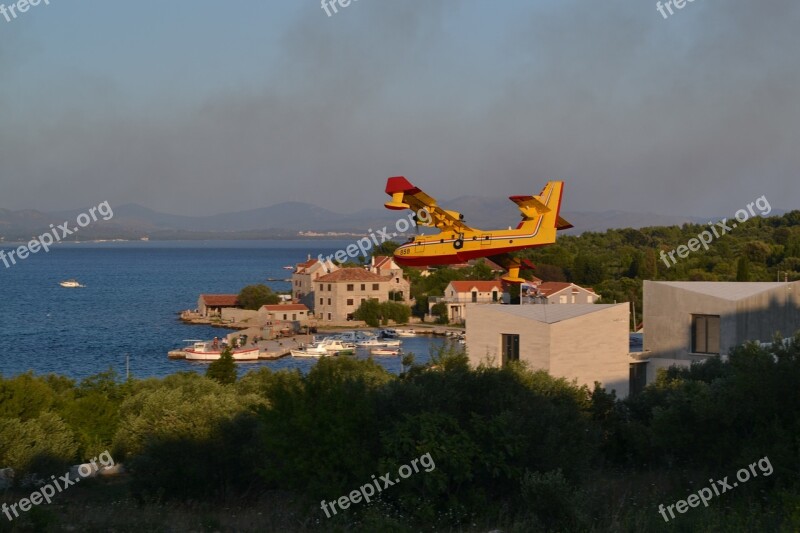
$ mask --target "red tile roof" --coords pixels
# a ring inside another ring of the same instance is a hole
[[[234,294],[201,294],[200,296],[203,300],[206,306],[211,307],[234,307],[238,306],[238,295]]]
[[[313,258],[301,263],[298,263],[296,267],[296,271],[297,273],[301,273],[318,262],[318,258]]]
[[[300,304],[275,304],[273,305],[263,305],[262,308],[263,309],[270,312],[295,311],[309,311],[306,305]]]
[[[391,276],[381,276],[361,268],[343,268],[332,273],[317,278],[316,282],[329,282],[352,281],[378,282],[387,281],[393,277]]]
[[[490,292],[496,289],[500,292],[502,292],[502,283],[499,281],[493,281],[453,281],[449,283],[457,293],[465,293],[476,289],[480,292]]]
[[[537,287],[540,293],[545,296],[549,296],[556,293],[560,292],[568,288],[573,287],[577,289],[582,289],[592,293],[596,295],[592,289],[588,288],[581,287],[572,283],[564,282],[543,282]]]
[[[373,256],[373,268],[379,269],[390,264],[393,258],[389,256]]]

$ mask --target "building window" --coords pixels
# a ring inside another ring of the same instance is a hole
[[[566,304],[567,302],[567,296],[563,295],[559,297],[559,303]]]
[[[331,284],[328,284],[327,286],[327,290],[330,291],[331,291]]]
[[[320,284],[319,289],[321,291],[325,290],[324,289],[324,285],[322,284]]]
[[[366,289],[366,284],[361,284],[360,287],[361,291],[365,291]]]
[[[347,299],[347,305],[349,306],[353,306],[354,304],[354,299]]]
[[[471,296],[471,300],[474,304],[475,303],[478,301],[478,292],[476,291],[472,291]]]
[[[294,313],[292,315],[292,320],[295,321],[297,320],[297,315],[298,314]]]
[[[719,355],[720,351],[720,317],[717,315],[692,315],[692,353],[705,354],[714,354]]]
[[[631,363],[629,365],[629,395],[632,396],[641,393],[646,386],[646,379],[648,362],[641,362]]]
[[[327,301],[327,305],[329,305],[330,307],[331,303],[331,298],[328,298]]]
[[[284,321],[287,320],[287,315],[285,312],[283,315],[283,319]]]
[[[327,316],[328,321],[331,321],[332,319],[332,317],[331,313],[328,313]]]
[[[351,292],[354,291],[354,284],[348,284],[346,290]]]
[[[497,302],[498,300],[498,291],[494,290],[492,292],[492,300],[493,302]]]
[[[372,284],[372,290],[374,291],[378,291],[379,289],[379,284],[375,283],[376,284]]]
[[[320,298],[319,304],[322,305],[324,304],[324,299],[322,298]]]
[[[519,361],[519,334],[502,334],[502,365],[504,366],[512,361]]]

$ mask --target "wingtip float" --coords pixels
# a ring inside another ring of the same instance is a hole
[[[501,278],[508,283],[521,283],[525,281],[519,274],[522,269],[534,267],[529,262],[513,257],[510,253],[524,249],[555,244],[557,231],[572,228],[571,224],[560,216],[560,211],[564,181],[549,181],[539,195],[510,196],[510,200],[516,204],[522,214],[522,220],[515,229],[481,230],[466,225],[460,213],[439,207],[436,201],[402,176],[388,178],[385,191],[392,199],[384,204],[388,209],[396,210],[411,209],[418,212],[424,208],[429,213],[428,222],[419,224],[439,228],[440,234],[428,236],[421,235],[398,247],[394,254],[397,263],[406,266],[426,266],[462,263],[476,258],[487,257],[509,271]]]

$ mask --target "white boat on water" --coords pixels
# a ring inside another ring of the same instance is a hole
[[[222,353],[223,348],[217,344],[216,348],[212,342],[208,341],[196,342],[190,347],[184,349],[186,360],[207,361],[214,361],[220,358]],[[245,361],[258,360],[260,351],[258,347],[250,348],[238,348],[232,350],[232,355],[235,361]]]
[[[416,336],[416,332],[412,330],[399,329],[395,331],[395,332],[398,337],[414,337]]]
[[[68,279],[70,280],[66,280],[59,282],[59,286],[66,288],[82,288],[86,286],[81,284],[76,280],[74,279]]]
[[[361,347],[371,348],[376,347],[399,347],[402,341],[395,339],[386,339],[376,338],[367,340],[358,342],[357,341],[356,346]]]
[[[376,356],[397,356],[401,355],[401,350],[398,348],[390,348],[375,348],[371,349],[370,354]]]
[[[292,270],[292,272],[295,268],[296,267],[289,265],[287,265],[282,268],[285,270]]]
[[[348,355],[354,353],[354,344],[331,338],[327,338],[317,344],[296,350],[290,350],[292,357],[321,357],[337,355]]]

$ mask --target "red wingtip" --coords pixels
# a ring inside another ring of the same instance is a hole
[[[410,193],[418,192],[419,190],[404,177],[402,176],[388,178],[385,191],[388,195],[392,195],[397,192]]]

